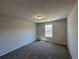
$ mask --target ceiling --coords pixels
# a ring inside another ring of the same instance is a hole
[[[0,15],[5,15],[6,16],[18,18],[24,20],[29,20],[37,23],[42,22],[52,21],[59,20],[66,18],[67,18],[67,17],[69,14],[73,6],[77,0],[0,0]],[[45,16],[45,18],[40,20],[33,18],[36,16]]]

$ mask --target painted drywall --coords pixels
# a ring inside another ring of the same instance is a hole
[[[38,23],[37,26],[37,39],[45,40],[50,41],[56,43],[62,44],[66,45],[67,43],[67,24],[66,19],[58,21],[57,21],[45,23]],[[44,32],[45,34],[45,26],[44,28],[45,24],[52,24],[53,26],[53,38],[45,38]]]
[[[37,40],[43,40],[45,38],[44,34],[44,30],[45,26],[44,28],[44,23],[38,23],[36,24],[37,34]]]
[[[68,39],[68,47],[72,57],[72,59],[78,59],[78,17],[77,4],[75,6],[68,17],[67,24],[68,36],[67,35]]]
[[[53,23],[53,33],[54,31],[53,36],[53,42],[54,42],[66,45],[67,43],[67,24],[66,20],[62,20],[64,21],[57,21]]]
[[[30,43],[36,39],[36,25],[33,23],[29,21],[25,21],[18,19],[11,18],[7,17],[0,17],[0,56],[1,56],[14,50],[21,47]]]

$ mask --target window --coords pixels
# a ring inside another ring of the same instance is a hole
[[[45,37],[52,37],[53,36],[52,33],[53,29],[52,31],[52,24],[46,24],[45,27]]]

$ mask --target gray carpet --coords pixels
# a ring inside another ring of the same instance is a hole
[[[71,59],[70,55],[67,48],[63,46],[58,45],[47,42],[41,41],[36,41],[38,42],[34,42],[30,44],[16,50],[1,57],[1,59]]]

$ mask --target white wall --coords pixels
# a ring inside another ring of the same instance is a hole
[[[62,44],[66,45],[67,43],[67,24],[66,20],[61,20],[63,21],[57,21],[53,23],[53,33],[54,31],[53,36],[53,41],[52,39],[53,42]]]
[[[72,59],[78,59],[78,17],[77,13],[78,15],[77,8],[77,3],[75,6],[68,17],[67,25],[68,27],[67,26],[68,30],[68,47],[72,57]]]
[[[25,21],[11,18],[7,17],[0,17],[0,56],[1,56],[14,50],[21,47],[30,43],[36,39],[36,28],[35,24],[29,21]]]
[[[47,41],[50,41],[55,43],[64,44],[65,45],[67,44],[67,22],[66,22],[66,19],[63,20],[60,20],[60,21],[48,22],[48,23],[39,23],[37,24],[37,39],[41,39],[41,40],[43,39]],[[45,38],[45,34],[44,33],[45,32],[45,27],[44,28],[45,24],[48,24],[48,23],[53,24],[53,38]],[[45,38],[45,39],[44,38]]]

